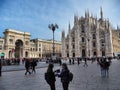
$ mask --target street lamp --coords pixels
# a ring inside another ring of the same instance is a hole
[[[57,28],[58,30],[58,25],[56,24],[49,24],[48,27],[50,29],[53,31],[53,57],[55,55],[55,51],[54,42],[54,32]]]
[[[89,43],[90,39],[88,37],[88,50],[89,48],[88,53],[90,59],[90,50]]]

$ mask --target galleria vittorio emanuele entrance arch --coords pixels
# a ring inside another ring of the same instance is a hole
[[[4,33],[5,35],[5,45],[6,57],[4,58],[27,58],[25,57],[29,58],[30,43],[30,33],[26,32],[23,32],[10,29],[6,29]]]
[[[23,45],[23,41],[19,39],[15,42],[15,58],[18,58],[23,57],[23,49],[24,49]]]

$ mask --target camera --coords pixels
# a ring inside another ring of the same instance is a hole
[[[53,72],[60,73],[60,69],[58,69]]]

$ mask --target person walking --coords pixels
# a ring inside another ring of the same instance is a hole
[[[84,67],[88,67],[87,60],[86,56],[84,59],[84,66],[83,64]]]
[[[69,63],[71,66],[71,58],[69,58]]]
[[[48,66],[47,72],[45,74],[45,78],[46,82],[50,85],[51,90],[55,90],[55,80],[56,82],[55,73],[53,71],[54,65],[50,63]]]
[[[69,82],[69,72],[70,72],[68,68],[66,63],[63,63],[62,66],[62,70],[60,74],[58,74],[58,77],[62,78],[61,79],[62,84],[63,88],[63,90],[68,90],[70,80]]]
[[[0,59],[0,78],[2,75],[2,59]]]
[[[26,59],[25,64],[25,68],[26,70],[25,75],[27,75],[27,71],[30,75],[32,73],[29,71],[30,67],[30,63],[28,59]]]
[[[80,63],[80,57],[78,57],[77,59],[78,67]]]
[[[32,72],[36,73],[35,66],[36,68],[37,64],[36,60],[33,59],[31,63],[32,73],[34,73]]]

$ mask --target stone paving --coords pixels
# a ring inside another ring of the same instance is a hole
[[[109,76],[110,77],[104,77],[104,78],[100,76],[100,70],[99,65],[98,67],[95,61],[93,64],[90,62],[88,62],[88,67],[83,67],[83,63],[78,66],[77,64],[68,66],[71,71],[74,75],[73,81],[71,82],[69,86],[69,90],[120,90],[120,68],[119,70],[120,65],[120,61],[112,61],[112,63],[110,67]],[[44,73],[45,73],[47,68],[46,67],[44,68],[38,68],[36,74],[28,75],[24,76],[25,70],[19,71],[4,72],[2,73],[2,77],[0,77],[0,90],[50,90],[49,86],[44,79]],[[61,83],[59,78],[56,77],[56,90],[63,90],[62,87]],[[55,69],[62,68],[59,66],[55,66]]]

